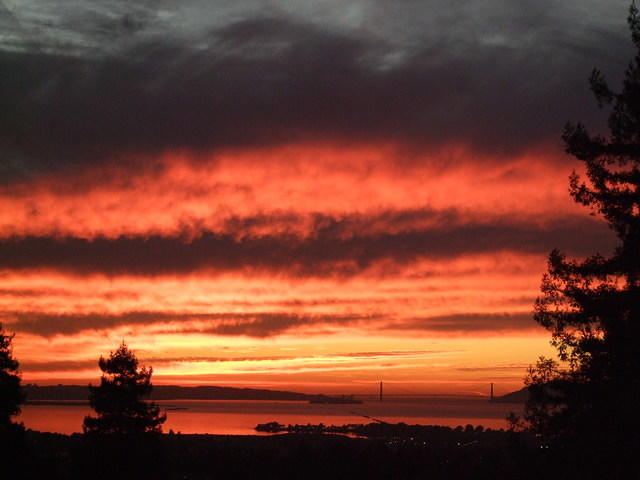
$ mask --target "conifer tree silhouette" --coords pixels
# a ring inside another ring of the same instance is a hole
[[[96,413],[96,417],[88,416],[84,418],[83,431],[89,434],[127,434],[162,433],[162,425],[166,420],[166,415],[160,413],[160,408],[155,404],[141,399],[152,391],[151,379],[152,373],[152,368],[138,367],[138,360],[123,342],[115,352],[111,352],[109,358],[100,357],[98,364],[103,373],[101,378],[100,385],[96,387],[90,386],[89,403]]]
[[[7,334],[0,323],[0,478],[22,479],[31,478],[28,465],[25,461],[28,457],[28,450],[25,441],[25,429],[23,424],[12,421],[12,417],[21,413],[21,405],[26,400],[20,385],[19,363],[13,355],[12,346],[14,335]]]
[[[13,335],[6,334],[0,323],[0,431],[5,431],[11,427],[11,417],[20,414],[20,406],[24,401],[25,398],[21,390],[20,383],[21,379],[18,373],[19,367],[19,362],[13,357],[12,346]]]
[[[620,242],[611,256],[606,257],[598,253],[583,260],[571,260],[556,249],[550,253],[547,272],[542,278],[541,295],[535,303],[535,320],[550,331],[563,366],[550,359],[541,358],[535,367],[530,368],[526,382],[529,386],[530,398],[526,406],[525,419],[535,431],[562,439],[564,444],[597,445],[598,451],[608,449],[617,455],[627,451],[629,458],[636,457],[640,427],[640,273],[640,17],[633,3],[627,20],[637,53],[625,73],[622,89],[618,94],[610,88],[601,72],[595,69],[590,76],[591,89],[599,105],[612,107],[608,120],[610,134],[606,137],[591,134],[583,124],[567,124],[563,136],[567,153],[584,163],[584,178],[574,172],[570,177],[570,194],[576,202],[590,208],[593,215],[602,215]]]

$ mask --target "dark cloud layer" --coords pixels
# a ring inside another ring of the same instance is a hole
[[[320,140],[347,142],[392,141],[428,149],[453,143],[469,145],[475,152],[510,154],[543,143],[559,144],[558,137],[565,119],[581,119],[592,124],[601,116],[590,101],[586,80],[595,58],[606,63],[603,67],[626,64],[629,48],[622,32],[595,31],[588,41],[573,38],[566,25],[539,12],[524,23],[525,14],[507,19],[518,36],[538,39],[522,45],[482,40],[470,34],[424,36],[423,43],[398,53],[392,43],[379,35],[361,35],[305,22],[280,12],[240,19],[225,25],[213,26],[199,37],[188,40],[177,36],[152,37],[133,43],[117,56],[73,56],[35,51],[0,51],[0,69],[11,74],[0,78],[0,147],[4,156],[0,176],[6,181],[23,178],[39,171],[55,171],[138,155],[149,161],[152,155],[171,149],[205,150]],[[456,24],[445,27],[456,32]]]
[[[265,362],[294,360],[316,358],[312,356],[293,356],[277,355],[275,356],[233,356],[229,357],[207,356],[161,357],[142,358],[143,364],[154,366],[181,363],[202,362],[215,363],[238,362]],[[21,369],[26,372],[32,371],[49,372],[90,369],[99,366],[95,358],[85,360],[61,360],[21,362]],[[354,352],[321,355],[322,359],[340,358],[367,359],[384,357],[389,358],[418,357],[427,355],[440,354],[445,352],[430,350],[401,351]]]
[[[217,272],[236,271],[252,271],[299,276],[355,275],[382,260],[403,266],[421,259],[445,259],[465,255],[509,251],[544,255],[557,246],[575,255],[589,255],[595,251],[608,252],[612,245],[612,236],[604,224],[589,217],[568,217],[543,226],[505,218],[490,222],[447,223],[430,228],[366,233],[352,227],[364,224],[360,220],[350,223],[349,219],[334,219],[325,216],[309,236],[278,234],[239,237],[231,233],[205,232],[193,239],[157,236],[124,236],[112,239],[99,237],[94,239],[37,237],[11,238],[0,241],[0,270],[51,269],[75,274],[140,275],[147,276],[190,273],[205,270]]]
[[[423,317],[411,319],[398,324],[388,324],[384,329],[399,330],[408,330],[455,333],[474,333],[504,331],[529,330],[535,328],[539,328],[533,320],[533,313],[508,314],[506,313],[462,313],[446,315]]]
[[[242,336],[263,338],[280,335],[294,329],[305,328],[315,329],[330,326],[363,325],[373,329],[389,331],[418,331],[436,333],[473,333],[530,330],[536,327],[531,313],[510,314],[504,313],[465,313],[404,319],[400,322],[389,321],[384,314],[357,315],[333,314],[302,314],[283,312],[233,313],[172,313],[161,311],[133,311],[116,314],[94,313],[82,314],[68,313],[62,314],[27,312],[0,312],[0,316],[11,321],[11,330],[47,337],[78,334],[82,332],[107,330],[123,326],[134,328],[147,325],[165,325],[169,322],[183,323],[178,330],[183,334],[191,333],[230,336]],[[386,355],[378,352],[348,353],[345,355],[363,357]],[[202,322],[196,326],[184,324],[192,321]]]
[[[199,333],[234,336],[239,335],[260,338],[276,335],[298,327],[324,325],[344,325],[373,320],[379,317],[373,315],[313,314],[301,314],[282,312],[236,313],[191,313],[156,311],[132,311],[116,314],[94,313],[84,314],[66,313],[62,314],[29,312],[3,312],[0,316],[10,319],[12,330],[48,337],[56,335],[69,335],[87,331],[105,330],[123,326],[132,327],[173,322],[183,323],[193,321],[205,322],[202,326],[187,326],[179,331],[183,333]]]

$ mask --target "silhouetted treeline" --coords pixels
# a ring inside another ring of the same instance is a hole
[[[274,400],[305,401],[310,400],[312,396],[300,393],[283,391],[212,386],[196,386],[192,387],[172,386],[162,386],[154,385],[153,390],[147,398],[151,400],[176,400],[181,399],[204,400]],[[22,388],[27,397],[27,401],[55,400],[66,401],[88,401],[89,391],[88,386],[72,385],[39,386],[32,384],[27,384]]]
[[[285,425],[277,422],[271,422],[263,424],[259,424],[255,427],[255,431],[274,433],[305,433],[340,434],[371,438],[393,439],[402,441],[417,442],[427,441],[436,442],[441,446],[450,443],[456,443],[473,441],[494,442],[494,440],[504,438],[504,430],[485,429],[482,425],[474,426],[468,423],[465,427],[459,426],[454,428],[446,426],[409,424],[403,423],[371,422],[367,424],[350,424],[340,425],[306,424]],[[473,433],[474,438],[470,440]]]

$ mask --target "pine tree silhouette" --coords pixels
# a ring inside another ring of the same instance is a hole
[[[151,379],[152,373],[152,368],[138,367],[138,360],[123,342],[115,352],[111,352],[109,358],[100,357],[98,364],[103,373],[101,378],[100,385],[96,387],[90,386],[90,394],[89,399],[91,407],[95,410],[97,417],[86,416],[84,420],[83,431],[90,434],[94,433],[107,434],[111,433],[124,434],[161,433],[162,429],[161,425],[166,421],[166,415],[160,413],[160,409],[156,404],[140,399],[150,393],[152,389]]]
[[[20,406],[24,401],[25,398],[21,390],[20,385],[21,378],[18,374],[19,366],[19,362],[13,357],[12,346],[13,335],[6,334],[0,323],[0,430],[8,429],[11,423],[11,417],[20,414]]]
[[[640,340],[640,20],[637,7],[631,5],[628,22],[637,53],[626,71],[622,89],[618,94],[611,90],[600,71],[594,70],[590,78],[591,88],[600,106],[612,105],[608,122],[610,133],[609,138],[590,134],[583,124],[567,124],[563,136],[567,152],[584,163],[586,179],[574,172],[570,177],[570,193],[575,201],[589,208],[594,215],[602,215],[619,240],[619,244],[610,258],[596,254],[581,261],[568,259],[556,249],[550,254],[547,273],[543,277],[540,296],[535,303],[535,320],[550,331],[563,366],[550,359],[541,358],[536,366],[530,369],[527,379],[530,395],[524,418],[535,431],[560,439],[564,445],[578,445],[590,452],[608,452],[615,456],[625,455],[628,460],[636,457],[640,427],[640,350],[637,345]]]

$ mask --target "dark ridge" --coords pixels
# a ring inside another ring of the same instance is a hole
[[[149,397],[150,400],[175,400],[179,399],[202,400],[274,400],[309,401],[313,396],[305,394],[293,392],[272,390],[210,386],[202,386],[190,387],[155,385]],[[87,386],[71,385],[40,386],[33,384],[28,384],[22,388],[27,396],[27,402],[39,403],[43,401],[88,401],[89,391]]]
[[[521,389],[495,398],[491,402],[498,403],[516,403],[523,404],[527,402],[529,395],[529,391],[527,386]]]

